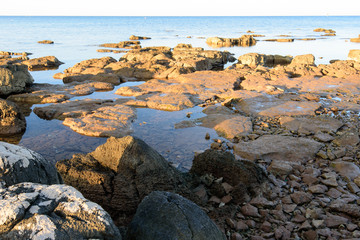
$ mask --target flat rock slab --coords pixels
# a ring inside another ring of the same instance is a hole
[[[132,121],[136,118],[136,110],[128,106],[120,105],[115,105],[113,106],[107,106],[99,108],[92,113],[87,115],[75,118],[65,118],[63,125],[70,127],[74,131],[81,134],[89,136],[102,137],[108,137],[112,136],[117,137],[121,137],[126,135],[132,132],[131,125]]]
[[[355,163],[351,162],[339,161],[335,161],[337,162],[333,162],[329,165],[332,167],[343,177],[347,177],[352,180],[353,180],[357,177],[360,176],[360,169]]]
[[[309,133],[313,134],[318,132],[333,133],[337,132],[338,129],[343,126],[342,122],[336,119],[328,117],[319,116],[315,117],[298,118],[288,117],[281,117],[280,120],[280,125],[291,131],[295,131],[299,133],[305,133],[305,134]]]
[[[14,185],[8,188],[0,188],[0,209],[1,213],[0,218],[0,239],[50,239],[54,240],[77,239],[117,239],[121,240],[121,236],[119,230],[114,224],[109,214],[103,210],[101,206],[84,198],[80,192],[74,188],[69,186],[56,184],[52,185],[45,185],[27,182]]]
[[[293,162],[305,162],[315,157],[315,155],[319,150],[324,145],[313,140],[305,138],[298,138],[289,136],[273,135],[264,135],[253,141],[248,142],[244,142],[234,145],[234,153],[245,159],[251,160],[264,159],[284,161]]]
[[[316,110],[322,105],[316,102],[302,101],[293,101],[283,100],[270,95],[263,95],[256,97],[242,100],[235,105],[236,109],[240,111],[244,112],[249,115],[258,116],[270,117],[285,116],[314,116]]]

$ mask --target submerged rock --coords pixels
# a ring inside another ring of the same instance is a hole
[[[20,183],[7,188],[0,188],[0,210],[2,213],[0,216],[0,239],[51,239],[55,240],[76,239],[122,239],[119,231],[113,222],[109,214],[104,211],[102,207],[95,203],[89,201],[82,196],[82,194],[72,187],[64,185],[45,185],[33,183]]]
[[[10,136],[23,133],[26,129],[26,121],[24,116],[20,109],[13,102],[6,100],[0,99],[0,136]]]
[[[118,225],[122,225],[127,224],[135,212],[138,205],[144,197],[154,190],[175,191],[180,189],[182,176],[158,153],[141,140],[130,136],[117,139],[112,137],[108,139],[107,143],[98,147],[95,151],[86,155],[79,154],[74,156],[72,159],[59,161],[56,165],[65,182],[77,188],[89,199],[102,205],[110,214]]]
[[[181,196],[173,193],[166,192],[154,191],[144,198],[140,204],[132,221],[129,226],[127,233],[127,239],[140,239],[144,240],[159,239],[171,239],[186,240],[190,239],[199,240],[203,239],[216,240],[226,239],[225,235],[220,230],[210,219],[196,204]]]
[[[39,154],[27,148],[3,142],[0,142],[0,182],[4,182],[5,186],[10,186],[18,183],[25,182],[29,182],[45,184],[57,184],[62,183],[62,179],[56,169],[51,163],[46,160]]]
[[[3,95],[9,95],[15,93],[20,93],[24,91],[26,87],[31,85],[34,81],[28,70],[26,65],[17,65],[9,64],[7,65],[1,65],[0,68],[0,96]]]

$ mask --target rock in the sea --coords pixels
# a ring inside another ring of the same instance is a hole
[[[13,239],[18,239],[22,240],[29,239],[49,239],[53,240],[78,239],[117,239],[121,240],[121,236],[108,213],[104,211],[102,207],[95,203],[89,201],[83,197],[81,193],[74,188],[69,186],[56,184],[52,185],[45,185],[34,183],[20,183],[6,188],[0,188],[0,239],[8,240]]]
[[[54,44],[54,41],[50,40],[41,40],[43,41],[38,41],[39,44]]]
[[[246,53],[248,54],[241,55],[238,59],[238,60],[240,64],[245,64],[251,67],[255,67],[259,65],[264,66],[272,67],[278,65],[286,65],[291,63],[292,59],[292,57],[288,56],[272,55],[268,55],[255,53]]]
[[[139,206],[133,219],[129,226],[127,233],[127,239],[132,240],[139,239],[143,240],[162,239],[171,239],[186,240],[190,239],[195,240],[226,240],[225,236],[210,218],[196,204],[181,196],[173,193],[157,191],[155,191],[145,197]]]
[[[149,37],[139,36],[131,35],[129,38],[129,40],[143,40],[152,39]]]
[[[174,191],[178,189],[182,178],[178,172],[158,153],[141,140],[130,136],[127,136],[119,139],[111,137],[105,144],[100,146],[93,152],[86,155],[79,154],[74,156],[72,159],[59,161],[56,166],[63,178],[65,183],[75,187],[84,194],[85,197],[102,205],[110,214],[116,223],[120,225],[128,224],[138,205],[144,197],[154,190]]]
[[[25,61],[24,61],[21,63],[27,65],[29,70],[33,71],[40,70],[56,69],[64,62],[59,61],[56,57],[52,56],[48,56],[44,57],[36,58]]]
[[[14,93],[20,93],[24,91],[27,86],[31,85],[34,81],[34,80],[30,74],[26,65],[15,65],[10,64],[6,65],[1,65],[0,68],[0,96],[3,95],[8,95]]]
[[[263,169],[255,163],[248,161],[236,161],[234,155],[229,152],[223,152],[210,149],[202,153],[195,156],[190,172],[200,176],[210,174],[217,178],[222,178],[228,183],[235,187],[232,191],[232,196],[235,202],[242,202],[246,196],[254,197],[262,192],[264,184],[267,182],[267,176]]]
[[[296,162],[305,162],[315,157],[315,154],[319,151],[323,144],[313,140],[305,138],[298,138],[289,136],[273,135],[263,135],[255,140],[248,142],[243,142],[234,145],[234,153],[245,159],[251,160],[264,159],[283,161]]]
[[[4,182],[6,186],[10,186],[19,183],[25,182],[29,182],[45,184],[57,184],[62,183],[62,179],[54,166],[50,162],[46,160],[39,154],[27,148],[3,142],[0,142],[0,182]]]
[[[360,49],[353,49],[349,51],[348,58],[350,60],[354,60],[358,62],[360,62]]]
[[[0,136],[13,136],[11,135],[19,134],[24,132],[26,128],[26,121],[24,115],[16,105],[15,103],[6,100],[0,99]]]
[[[206,39],[206,42],[209,46],[214,47],[225,47],[240,46],[245,47],[252,46],[256,44],[256,39],[251,35],[244,35],[239,38],[229,38],[211,37]]]

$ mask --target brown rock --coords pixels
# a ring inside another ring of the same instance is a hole
[[[251,160],[262,159],[268,159],[280,161],[302,162],[305,162],[313,158],[320,148],[323,145],[313,140],[302,138],[297,138],[288,136],[272,135],[264,135],[251,142],[245,142],[234,145],[234,152],[243,158]]]
[[[224,47],[241,46],[245,47],[246,46],[252,46],[256,44],[256,40],[254,39],[252,35],[243,35],[242,37],[238,38],[229,38],[211,37],[206,39],[206,42],[209,46],[214,47]]]
[[[331,210],[344,213],[355,218],[360,218],[360,206],[356,204],[350,204],[336,203],[336,202],[332,204],[331,203],[330,208]]]
[[[320,116],[315,116],[317,117],[296,118],[288,117],[281,117],[280,120],[280,124],[286,128],[286,129],[300,133],[312,133],[312,134],[320,132],[335,133],[339,128],[343,126],[343,123],[337,119]]]
[[[352,130],[347,131],[338,137],[333,140],[333,143],[338,146],[353,146],[357,145],[360,141],[358,130],[354,129],[350,129]]]
[[[181,177],[179,172],[172,168],[164,158],[139,139],[129,136],[118,139],[110,137],[106,143],[98,147],[95,151],[86,155],[79,154],[68,160],[59,161],[56,166],[63,178],[65,183],[73,186],[80,190],[87,198],[102,205],[110,214],[118,226],[128,223],[141,200],[147,195],[154,190],[175,191],[179,189]]]
[[[352,49],[354,50],[350,50],[348,55],[348,59],[350,60],[354,60],[355,61],[360,62],[360,49]]]
[[[131,35],[129,38],[129,40],[143,40],[152,39],[150,37],[146,37],[140,36]]]
[[[15,103],[12,102],[7,100],[0,99],[0,136],[12,136],[18,134],[20,134],[24,132],[26,128],[26,122],[25,118],[23,114],[20,110]]]
[[[346,224],[350,221],[348,219],[340,216],[335,215],[328,213],[326,218],[325,221],[325,225],[328,227],[337,227],[342,224]]]
[[[267,233],[271,232],[272,231],[272,227],[271,223],[270,223],[267,221],[265,221],[265,223],[264,221],[260,227],[261,230]]]
[[[314,240],[318,239],[318,236],[316,231],[313,230],[309,230],[303,233],[303,235],[304,239],[309,240]]]
[[[52,69],[56,69],[64,62],[59,61],[56,57],[52,56],[48,56],[44,57],[36,58],[25,61],[24,61],[21,63],[27,65],[30,71],[45,70]]]
[[[301,64],[310,65],[314,65],[315,59],[315,57],[311,54],[307,54],[305,55],[301,55],[295,56],[291,63],[292,65]]]
[[[324,185],[323,185],[317,184],[319,185],[314,185],[309,187],[309,191],[312,193],[320,194],[324,193],[329,189]]]
[[[247,204],[242,207],[241,206],[241,211],[244,216],[259,217],[260,217],[260,215],[257,208],[251,205],[251,204]]]
[[[290,195],[292,200],[297,204],[301,204],[308,203],[312,200],[312,195],[308,193],[297,191],[299,192],[296,192]]]
[[[54,41],[50,40],[41,40],[43,41],[38,41],[39,44],[54,44]]]
[[[351,162],[339,161],[334,161],[336,162],[331,162],[330,166],[334,168],[342,177],[347,177],[352,180],[353,180],[360,175],[360,168],[355,164]]]
[[[330,189],[326,194],[330,197],[334,198],[335,199],[339,198],[342,194],[342,193],[335,188],[330,188]]]
[[[6,65],[1,65],[0,68],[0,96],[7,96],[14,93],[20,93],[25,91],[25,88],[33,84],[34,80],[30,74],[26,65],[17,65],[10,64]]]
[[[269,167],[267,169],[269,172],[275,175],[280,176],[286,176],[292,173],[294,164],[290,162],[285,161],[281,161],[273,160]]]
[[[249,228],[247,224],[242,221],[238,221],[236,225],[236,229],[237,231],[242,230],[247,230]]]

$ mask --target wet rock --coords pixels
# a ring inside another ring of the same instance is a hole
[[[244,47],[248,46],[252,46],[256,44],[256,39],[251,35],[243,35],[242,37],[238,38],[229,38],[211,37],[206,39],[206,42],[209,46],[214,47],[225,47],[240,46]]]
[[[131,35],[129,38],[129,40],[143,40],[152,39],[150,37],[146,37],[140,36]]]
[[[26,127],[26,122],[25,118],[23,114],[17,106],[17,105],[10,101],[0,99],[0,136],[10,136],[23,133],[25,131]]]
[[[31,85],[34,81],[34,80],[28,71],[27,66],[25,65],[14,65],[10,64],[8,65],[1,65],[0,68],[0,96],[3,95],[7,95],[15,93],[20,93],[24,91],[26,87]]]
[[[135,212],[138,205],[144,197],[154,190],[176,191],[180,189],[182,178],[178,172],[159,154],[140,139],[129,136],[118,139],[111,137],[105,144],[100,146],[93,152],[86,155],[79,154],[74,156],[72,159],[59,161],[56,166],[63,178],[64,182],[77,188],[89,199],[102,205],[110,214],[118,225],[123,225],[127,224]]]
[[[360,62],[360,49],[352,49],[354,50],[350,50],[348,55],[348,59],[350,60],[354,60],[355,61]]]
[[[54,41],[50,40],[41,40],[43,41],[38,41],[39,44],[54,44]]]
[[[181,239],[185,240],[190,239],[226,239],[225,235],[220,230],[198,206],[192,202],[176,194],[166,192],[154,191],[142,200],[133,219],[129,226],[127,233],[127,239]]]
[[[312,200],[312,195],[308,193],[297,191],[299,192],[296,192],[290,195],[291,199],[297,204],[301,204],[308,203]]]
[[[248,142],[244,142],[234,145],[234,152],[241,157],[250,160],[265,159],[281,161],[298,162],[305,162],[315,157],[315,155],[323,145],[311,139],[301,138],[297,138],[289,136],[273,135],[263,135],[255,140]]]
[[[201,176],[206,174],[210,174],[217,178],[223,177],[224,181],[234,187],[232,191],[232,197],[235,202],[242,202],[245,195],[253,196],[254,197],[263,191],[263,186],[266,182],[267,178],[263,170],[257,164],[247,161],[236,161],[233,155],[228,152],[222,152],[214,150],[206,150],[205,152],[195,156],[190,172]]]
[[[48,56],[44,57],[36,58],[25,61],[24,61],[21,63],[27,65],[29,70],[31,71],[44,70],[52,69],[56,69],[64,62],[59,61],[56,57],[52,56]]]
[[[111,239],[122,239],[119,231],[108,214],[99,205],[89,201],[82,196],[75,188],[64,185],[44,185],[33,183],[20,183],[7,188],[1,189],[0,194],[1,203],[0,208],[2,214],[0,218],[1,225],[0,230],[0,239],[7,239],[83,239],[88,238]]]
[[[62,183],[62,179],[56,169],[51,163],[44,159],[41,155],[26,148],[4,142],[0,142],[0,182],[4,182],[5,186],[10,186],[18,183],[25,182],[29,182],[45,184],[57,184]]]

